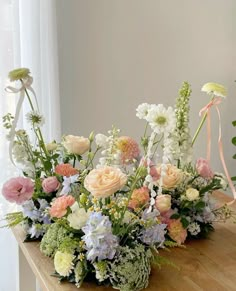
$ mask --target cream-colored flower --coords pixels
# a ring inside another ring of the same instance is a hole
[[[161,212],[159,213],[168,212],[166,211],[170,210],[171,206],[171,196],[167,194],[159,195],[156,197],[156,201],[155,204],[156,208]]]
[[[69,276],[72,271],[74,265],[73,261],[75,257],[75,256],[69,253],[64,253],[60,251],[57,251],[54,258],[54,265],[56,272],[62,276]]]
[[[163,177],[162,183],[162,187],[169,190],[176,188],[181,182],[183,178],[183,172],[175,166],[170,164],[166,164],[166,169],[165,174]],[[160,175],[161,173],[161,166],[158,166],[157,169],[158,174]]]
[[[46,148],[48,151],[52,151],[56,150],[58,146],[57,143],[53,142],[46,144]]]
[[[193,188],[190,188],[186,190],[186,194],[185,195],[187,200],[189,201],[193,201],[199,199],[199,192],[198,190]]]
[[[104,166],[97,169],[93,169],[86,177],[84,181],[84,185],[87,190],[94,196],[98,198],[103,198],[108,197],[113,194],[124,186],[127,180],[127,176],[118,168],[116,168],[108,166]]]
[[[227,91],[225,87],[223,85],[211,82],[204,84],[201,90],[202,91],[207,93],[208,94],[212,94],[216,96],[222,97],[226,97],[227,95]]]
[[[72,154],[81,155],[88,151],[90,146],[90,142],[88,138],[85,138],[82,136],[66,135],[63,142],[64,147],[66,148],[68,152]]]
[[[30,70],[27,68],[20,68],[10,71],[8,76],[11,82],[12,81],[16,81],[22,79],[24,79],[28,77],[30,73]]]
[[[72,208],[72,213],[68,215],[67,219],[69,222],[70,227],[71,227],[78,230],[82,228],[86,223],[89,217],[90,213],[85,211],[85,209],[83,208],[79,208],[78,203],[76,202],[72,205],[71,210]]]

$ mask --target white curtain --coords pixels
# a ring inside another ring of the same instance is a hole
[[[14,115],[17,98],[18,96],[7,94],[4,90],[7,84],[7,75],[10,70],[19,67],[28,67],[31,71],[34,78],[33,86],[36,92],[41,112],[45,116],[46,122],[43,131],[46,141],[59,140],[60,136],[60,105],[58,77],[58,66],[56,16],[56,0],[0,0],[0,37],[1,41],[0,50],[0,117],[10,111]],[[17,280],[17,257],[17,245],[14,238],[9,230],[0,230],[0,291],[18,291]],[[6,132],[0,124],[0,161],[1,165],[0,178],[0,187],[7,179],[20,174],[10,163],[8,156],[8,146],[5,137]],[[9,207],[14,210],[14,206],[7,204],[0,194],[0,218],[4,212],[9,211]],[[23,116],[27,109],[26,105],[22,111]],[[25,126],[21,117],[21,126]]]

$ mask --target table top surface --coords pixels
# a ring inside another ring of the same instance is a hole
[[[180,268],[178,270],[169,266],[163,266],[161,270],[157,269],[153,269],[150,278],[150,282],[147,291],[178,291],[207,290],[211,291],[236,290],[236,225],[231,220],[224,223],[219,223],[215,224],[215,231],[210,235],[208,239],[200,240],[194,240],[186,243],[186,248],[173,248],[169,252],[161,250],[161,255],[167,257]],[[39,249],[39,242],[22,243],[25,235],[21,227],[17,226],[12,230],[15,236],[21,249],[30,265],[35,275],[38,280],[43,291],[71,291],[75,290],[88,291],[94,290],[101,291],[115,290],[110,287],[97,286],[93,284],[85,283],[79,290],[72,283],[58,283],[57,278],[50,276],[54,271],[53,263],[52,259],[44,256]],[[229,198],[223,194],[218,192],[213,195],[221,202],[229,201]],[[236,211],[236,203],[230,207]]]

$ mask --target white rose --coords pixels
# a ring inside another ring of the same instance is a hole
[[[67,151],[72,154],[81,155],[88,151],[90,146],[90,142],[88,138],[84,138],[83,136],[78,136],[68,135],[66,136],[65,136],[63,144]]]
[[[193,188],[190,188],[186,190],[186,194],[185,195],[187,200],[189,201],[193,201],[198,199],[199,197],[199,191]]]
[[[75,210],[70,214],[68,215],[67,220],[69,221],[70,227],[71,227],[78,230],[85,226],[86,223],[89,217],[90,213],[85,211],[85,209],[83,208],[77,208],[72,205],[72,209]]]
[[[102,134],[97,134],[95,137],[95,142],[97,146],[105,148],[108,144],[108,137],[106,135]]]

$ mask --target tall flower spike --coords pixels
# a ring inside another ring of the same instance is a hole
[[[192,155],[191,138],[190,134],[189,121],[189,112],[190,108],[189,103],[190,96],[192,91],[189,83],[187,82],[183,82],[182,86],[179,91],[179,95],[176,100],[176,107],[175,111],[176,117],[176,124],[175,137],[178,144],[177,148],[180,150],[174,154],[176,154],[176,158],[181,164],[185,164],[191,161]]]

